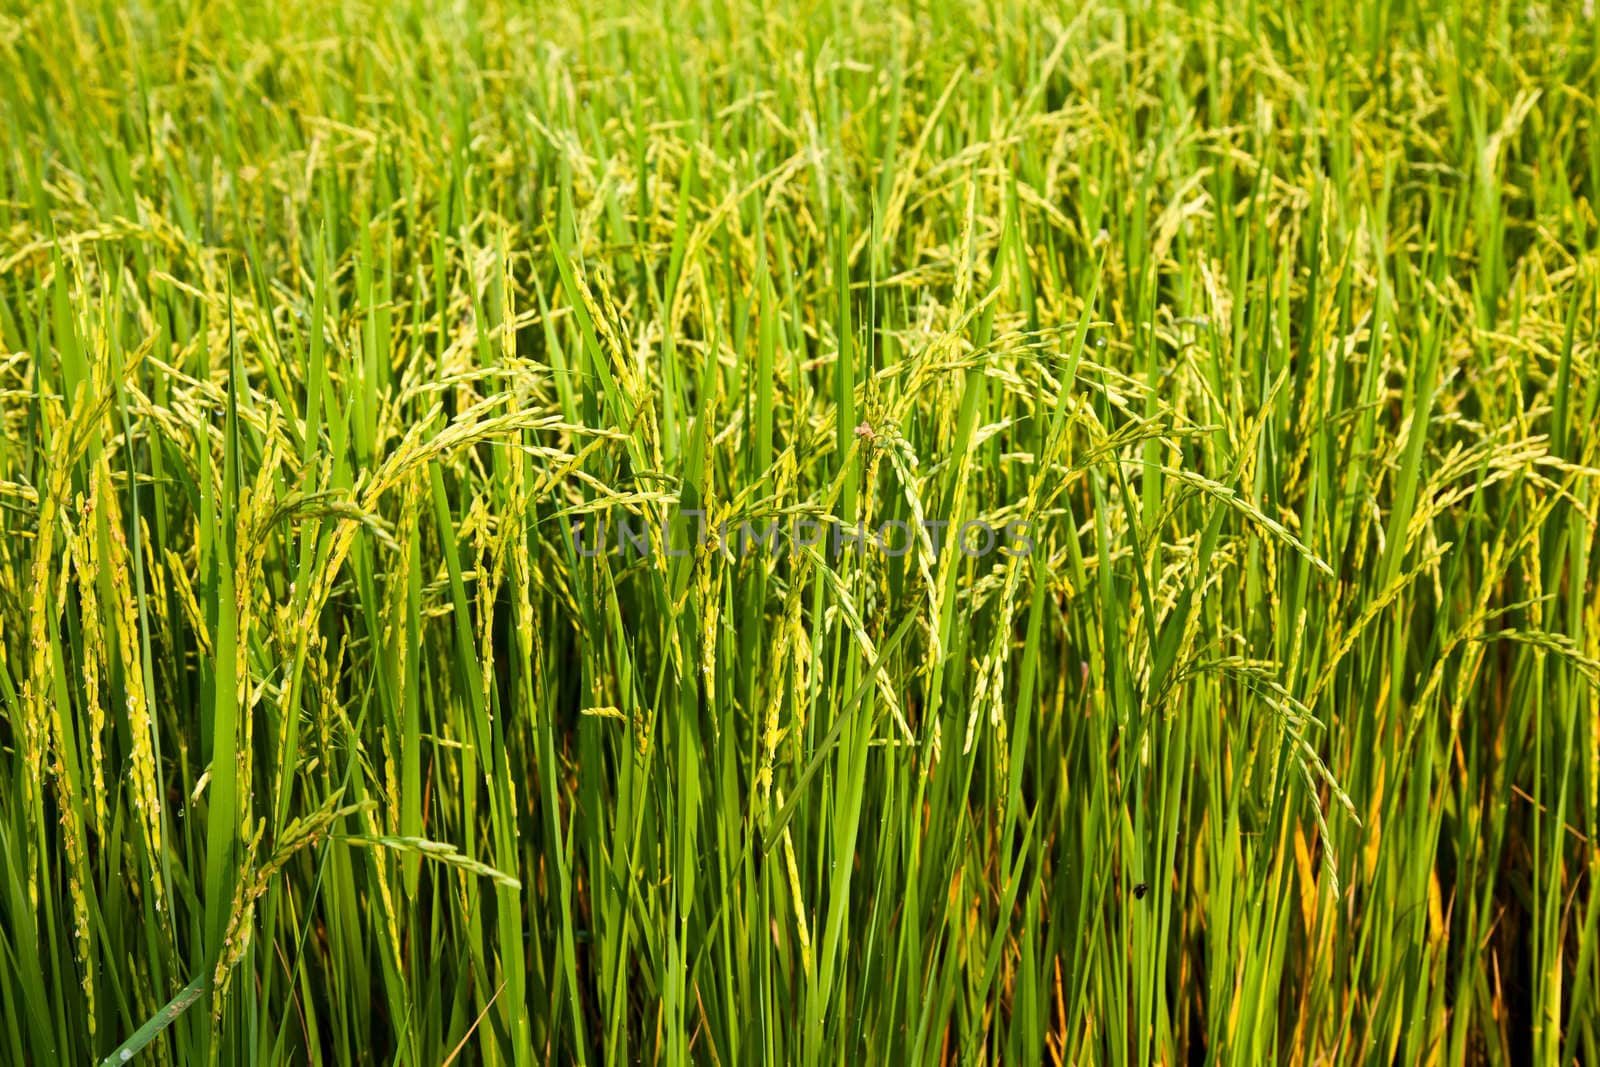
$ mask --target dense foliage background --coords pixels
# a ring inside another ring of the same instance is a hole
[[[1563,1063],[1599,1061],[1600,603],[1597,591],[1597,26],[1580,3],[936,2],[380,3],[375,0],[5,0],[0,41],[0,1061],[204,1063]],[[657,531],[690,509],[721,523],[1028,522],[1035,551],[968,555],[919,536],[911,551],[754,550],[722,533],[673,555],[576,551],[577,525],[626,516]]]

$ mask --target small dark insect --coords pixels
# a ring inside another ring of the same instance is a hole
[[[1148,890],[1147,884],[1142,882],[1136,884],[1133,888],[1133,894],[1136,899],[1142,899],[1147,894]]]

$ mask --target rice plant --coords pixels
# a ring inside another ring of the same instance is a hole
[[[854,0],[397,0],[6,0],[0,11],[0,1064],[1351,1064],[1600,1063],[1600,564],[1600,217],[1600,28],[1588,3],[937,0],[883,5]]]

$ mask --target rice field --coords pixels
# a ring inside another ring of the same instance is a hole
[[[1600,432],[1600,28],[1588,3],[924,0],[539,0],[2,0],[0,38],[0,1065],[1069,1064],[1592,1064],[1600,1062]]]

